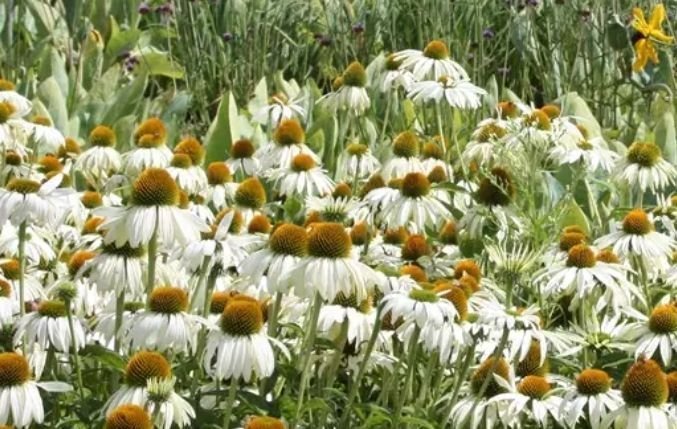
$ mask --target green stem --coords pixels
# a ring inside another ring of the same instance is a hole
[[[336,349],[328,368],[327,374],[328,374],[326,382],[327,387],[331,387],[333,384],[340,365],[343,354],[344,347],[347,341],[347,336],[349,325],[349,321],[347,317],[342,322],[339,334],[335,342]]]
[[[69,329],[71,337],[72,345],[72,353],[73,365],[75,369],[77,377],[78,390],[80,394],[81,400],[84,404],[85,398],[83,380],[82,375],[78,352],[78,347],[77,338],[75,334],[74,323],[71,307],[71,302],[67,301],[65,306]]]
[[[19,226],[18,237],[19,241],[18,246],[19,270],[19,298],[20,316],[22,317],[26,314],[25,293],[25,268],[26,264],[25,249],[27,221],[23,221]],[[22,343],[22,351],[26,354],[27,340],[27,335],[24,335]]]
[[[384,137],[389,121],[391,109],[391,103],[392,95],[389,91],[386,95],[386,102],[384,118],[383,124],[377,140],[376,139],[376,144],[380,146]]]
[[[281,292],[276,292],[275,297],[268,321],[268,337],[277,337],[277,325],[279,313],[281,306],[283,295]]]
[[[117,353],[120,349],[121,343],[121,328],[123,320],[124,312],[125,294],[124,287],[116,297],[115,320],[114,343],[114,349]]]
[[[442,149],[443,155],[446,155],[447,147],[446,140],[443,127],[441,111],[439,103],[435,103],[434,106],[435,110],[437,127]]]
[[[305,392],[310,376],[310,363],[317,332],[317,326],[320,310],[322,306],[322,297],[316,291],[311,310],[311,314],[309,319],[308,334],[303,342],[301,350],[303,354],[301,360],[301,378],[296,409],[295,416],[290,427],[294,429],[301,414]]]
[[[430,383],[434,372],[438,362],[438,355],[437,351],[433,351],[429,357],[429,360],[423,380],[420,386],[418,397],[416,400],[416,407],[422,410],[424,402],[428,395],[428,392],[430,388]]]
[[[202,290],[202,288],[205,284],[205,280],[207,276],[207,273],[211,259],[211,256],[206,256],[203,261],[198,274],[198,281],[195,290],[197,292],[192,295],[191,300],[190,308],[197,309],[197,300],[199,296],[198,292]]]
[[[419,350],[418,341],[420,334],[420,328],[416,325],[409,342],[408,353],[409,356],[407,374],[404,391],[400,395],[396,404],[393,423],[394,427],[398,427],[401,416],[403,405],[409,398],[412,388],[414,375],[416,367],[418,350]]]
[[[344,408],[339,427],[343,429],[349,429],[350,418],[352,411],[352,407],[358,392],[361,381],[366,371],[368,362],[377,340],[381,325],[380,317],[382,312],[382,306],[379,306],[375,318],[376,322],[373,329],[365,350],[365,353],[360,363],[358,371],[355,378],[352,383],[345,408]]]
[[[202,317],[207,317],[210,311],[212,292],[215,286],[218,275],[218,271],[216,268],[212,268],[207,278],[204,294],[204,300],[202,312]],[[204,263],[208,263],[207,259]]]
[[[463,357],[463,365],[460,371],[456,372],[454,380],[454,389],[449,405],[445,414],[447,421],[450,416],[457,399],[466,376],[473,360],[476,345],[476,341],[473,339],[472,345],[467,349],[465,354],[459,353],[456,363],[453,367],[457,368],[460,363],[460,361]]]
[[[155,281],[156,262],[157,256],[157,234],[158,226],[156,220],[156,225],[154,226],[154,230],[150,240],[148,244],[148,266],[147,268],[148,272],[146,286],[146,302],[149,306],[152,291],[154,287]]]
[[[223,423],[223,429],[229,429],[233,406],[236,396],[238,388],[238,379],[235,377],[231,377],[230,384],[228,392],[228,396],[224,412]]]

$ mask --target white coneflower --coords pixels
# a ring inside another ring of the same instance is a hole
[[[233,143],[230,149],[230,158],[225,161],[231,171],[235,174],[241,171],[246,176],[251,176],[257,174],[261,168],[261,163],[254,155],[256,150],[251,140],[247,139],[240,139]]]
[[[200,167],[194,168],[190,156],[182,153],[178,153],[173,156],[166,170],[175,181],[181,190],[185,192],[189,195],[197,195],[207,187],[207,178],[203,171]]]
[[[297,265],[307,253],[307,234],[305,229],[299,226],[291,224],[283,224],[275,228],[270,236],[267,247],[251,254],[243,261],[240,267],[240,274],[245,277],[249,277],[254,283],[258,283],[265,274],[267,288],[271,293],[287,291],[288,286],[287,282],[282,281]]]
[[[177,352],[194,352],[197,344],[197,335],[202,319],[197,316],[187,313],[189,304],[188,293],[181,288],[164,286],[155,288],[151,293],[146,310],[138,312],[125,320],[121,330],[126,333],[123,343],[129,346],[130,350],[147,349],[153,349],[161,351],[170,350]]]
[[[244,224],[248,225],[254,217],[260,213],[267,201],[266,192],[260,180],[256,177],[251,177],[241,182],[237,188],[234,195],[233,200],[235,204],[235,208],[241,212]]]
[[[320,168],[311,156],[303,153],[295,156],[292,160],[290,165],[285,168],[281,168],[273,170],[267,175],[280,195],[285,196],[292,196],[297,195],[302,197],[311,196],[323,196],[331,193],[334,187],[334,182],[327,176],[326,171]]]
[[[400,68],[407,69],[411,71],[416,79],[420,81],[425,80],[436,80],[443,76],[448,76],[455,80],[468,80],[468,73],[457,63],[450,59],[450,54],[447,46],[442,40],[433,40],[427,45],[423,51],[411,49],[401,51],[394,54],[394,61],[401,61]]]
[[[4,79],[0,79],[0,103],[10,103],[13,109],[13,113],[18,117],[23,117],[29,114],[33,108],[31,101],[17,92],[14,83]]]
[[[38,388],[38,383],[32,380],[29,364],[25,357],[15,353],[0,353],[0,410],[0,425],[10,424],[18,428],[30,427],[34,423],[43,423],[44,415],[43,403]]]
[[[453,181],[453,169],[451,165],[444,160],[444,154],[440,145],[444,143],[438,135],[432,139],[424,144],[422,148],[421,154],[423,158],[422,163],[424,169],[424,173],[428,175],[436,175],[438,171],[444,173],[444,180],[439,181]]]
[[[237,429],[286,429],[287,425],[281,420],[277,418],[266,416],[250,416],[244,421],[243,426]]]
[[[507,409],[501,414],[500,418],[503,424],[511,426],[525,421],[525,418],[537,424],[541,427],[548,427],[550,419],[560,426],[564,421],[560,414],[560,410],[562,403],[562,398],[552,391],[552,386],[548,380],[541,376],[533,375],[529,375],[521,379],[514,391],[499,394],[490,399],[490,402],[502,402],[507,404]]]
[[[252,116],[252,120],[263,125],[267,125],[273,128],[278,126],[281,121],[296,118],[304,120],[306,115],[306,109],[301,105],[306,96],[300,91],[296,91],[296,94],[290,94],[289,97],[286,93],[279,92],[271,96],[267,106],[260,107]]]
[[[208,196],[207,201],[211,201],[211,202],[217,210],[222,209],[228,203],[232,201],[238,184],[233,182],[231,171],[227,164],[224,162],[212,162],[207,166],[208,192]]]
[[[174,391],[175,378],[151,378],[147,380],[147,390],[148,400],[146,405],[151,415],[158,415],[157,425],[164,429],[170,429],[175,425],[181,428],[191,425],[191,420],[195,418],[195,411],[188,401],[185,400]]]
[[[616,312],[624,308],[632,306],[635,299],[644,304],[644,298],[640,290],[632,283],[627,280],[628,269],[624,266],[616,263],[608,263],[597,260],[595,253],[587,244],[576,244],[569,249],[567,259],[561,263],[557,262],[537,272],[534,278],[535,282],[545,282],[542,290],[545,296],[559,297],[564,294],[573,295],[571,308],[577,308],[579,304],[587,302],[596,302],[595,309],[599,312],[608,305]]]
[[[122,155],[123,165],[123,170],[127,176],[134,177],[143,171],[149,168],[163,168],[168,166],[173,155],[172,151],[166,146],[166,142],[167,132],[164,123],[158,118],[149,118],[140,124],[135,131],[133,136],[136,147]]]
[[[116,135],[112,129],[104,125],[100,125],[91,130],[88,140],[90,148],[78,156],[75,162],[74,168],[96,183],[107,178],[121,170],[122,160],[121,156],[115,148],[116,140]]]
[[[453,320],[458,316],[458,312],[455,306],[448,300],[442,298],[443,292],[437,292],[417,286],[409,290],[403,289],[395,290],[387,294],[382,298],[383,312],[384,315],[390,315],[392,320],[403,319],[405,324],[415,323],[421,329],[430,324],[434,326],[441,327],[445,320]]]
[[[393,157],[385,163],[380,173],[382,177],[386,182],[392,179],[404,177],[407,173],[420,173],[426,171],[418,157],[420,149],[420,143],[418,137],[412,131],[403,131],[394,138],[392,147]]]
[[[567,389],[563,396],[562,409],[562,416],[574,428],[581,420],[586,421],[592,429],[599,429],[603,420],[610,412],[621,406],[623,402],[620,391],[611,388],[612,380],[606,372],[600,369],[586,368],[575,378],[575,383]]]
[[[615,163],[619,157],[617,153],[609,149],[602,137],[581,140],[575,143],[568,144],[559,142],[549,151],[549,157],[559,165],[574,164],[581,163],[586,169],[592,173],[600,171],[607,173],[613,169]]]
[[[50,232],[44,228],[28,226],[26,228],[26,237],[24,243],[24,250],[27,261],[31,264],[37,264],[41,261],[48,262],[52,261],[57,257],[49,241]],[[18,229],[10,223],[6,223],[0,233],[0,254],[17,256],[19,252],[19,241]]]
[[[322,306],[320,310],[318,322],[318,329],[321,334],[335,341],[340,335],[343,323],[347,323],[346,344],[350,344],[355,350],[359,350],[363,344],[367,342],[370,336],[376,321],[375,317],[376,313],[372,305],[372,298],[370,297],[360,302],[357,301],[354,296],[346,296],[341,293],[339,293],[331,304]]]
[[[502,140],[506,137],[508,133],[506,124],[504,120],[491,118],[481,121],[471,135],[471,139],[464,149],[462,156],[467,163],[475,162],[480,166],[491,166],[498,154]]]
[[[30,178],[34,180],[39,180],[40,176],[33,168],[31,164],[24,162],[24,158],[20,154],[13,150],[6,150],[4,158],[5,162],[0,171],[0,178],[6,183],[15,178]]]
[[[122,404],[111,411],[106,417],[104,429],[152,429],[154,426],[148,413],[141,406],[130,404]]]
[[[378,283],[379,279],[372,269],[352,256],[352,243],[349,235],[341,224],[335,223],[313,223],[308,236],[308,254],[289,274],[285,280],[289,282],[300,296],[313,297],[317,292],[326,301],[333,301],[339,293],[349,296],[355,295],[359,301],[366,299],[373,286]]]
[[[382,73],[381,80],[379,87],[380,91],[385,93],[402,88],[408,92],[410,85],[417,81],[412,72],[401,67],[402,60],[395,60],[396,54],[391,54],[384,60],[384,69]]]
[[[47,116],[37,116],[28,122],[23,120],[24,132],[29,138],[33,140],[36,146],[38,154],[56,154],[61,146],[65,144],[65,139],[62,133],[57,129],[52,126],[52,121]]]
[[[210,376],[220,380],[235,378],[248,382],[253,376],[266,377],[272,375],[275,365],[275,360],[270,341],[263,328],[264,319],[260,303],[255,299],[245,296],[237,295],[226,304],[218,324],[211,329],[207,337],[207,344],[202,362],[206,371]]]
[[[177,207],[179,200],[179,190],[176,184],[167,171],[159,168],[149,168],[139,175],[133,185],[131,197],[131,207],[101,207],[94,212],[107,219],[98,227],[105,231],[104,239],[105,243],[114,243],[119,247],[128,242],[134,248],[148,243],[156,233],[161,242],[167,244],[175,242],[186,243],[199,239],[201,231],[208,231],[207,225],[196,216],[187,210]]]
[[[648,189],[653,192],[660,191],[668,187],[677,183],[677,169],[671,164],[661,157],[661,148],[656,143],[640,142],[635,142],[629,148],[625,157],[620,160],[616,168],[615,176],[621,181],[633,188],[637,188],[643,192]]]
[[[666,376],[655,361],[643,358],[632,365],[627,371],[621,386],[621,394],[625,403],[607,415],[603,420],[600,426],[601,429],[612,427],[631,429],[643,429],[647,427],[666,429],[674,427],[674,418],[670,416],[665,405],[669,396],[669,387]]]
[[[431,191],[431,185],[427,177],[421,173],[409,173],[402,180],[399,195],[382,209],[381,218],[384,224],[390,228],[407,227],[411,226],[416,232],[424,231],[426,227],[436,229],[440,218],[447,218],[452,215],[447,208]]]
[[[320,160],[309,147],[305,145],[305,133],[303,128],[297,120],[293,119],[281,121],[273,134],[273,140],[260,148],[256,151],[255,155],[260,161],[262,170],[266,170],[272,168],[286,167],[290,165],[293,158],[300,153],[309,154],[318,164]]]
[[[487,94],[485,90],[476,86],[467,80],[455,80],[447,76],[440,76],[436,81],[424,81],[412,83],[409,88],[407,96],[415,102],[425,103],[431,101],[435,103],[445,102],[452,107],[462,109],[478,109],[482,103],[482,97]]]
[[[349,144],[339,157],[337,172],[337,178],[354,180],[355,178],[361,179],[369,176],[377,170],[380,166],[380,162],[371,152],[368,146],[364,144],[354,142]]]
[[[666,367],[670,366],[673,361],[673,356],[677,351],[677,304],[673,303],[664,303],[656,306],[648,317],[640,312],[630,308],[626,310],[626,314],[640,321],[638,322],[629,324],[626,329],[625,338],[636,341],[635,352],[635,358],[638,359],[644,356],[659,357]]]
[[[29,179],[16,178],[11,180],[5,189],[0,189],[0,225],[4,225],[8,219],[17,226],[24,222],[42,224],[57,224],[70,202],[70,197],[73,193],[71,188],[59,188],[64,176],[57,174],[42,184]]]
[[[127,243],[118,247],[113,242],[103,246],[102,251],[86,263],[85,269],[79,275],[86,274],[89,279],[98,286],[101,291],[114,291],[117,297],[123,292],[129,296],[138,298],[142,296],[144,289],[143,285],[144,249],[139,247],[133,247]]]
[[[27,155],[27,150],[24,145],[26,138],[24,131],[27,127],[26,122],[22,118],[32,111],[32,103],[24,97],[13,91],[0,91],[0,138],[4,143],[5,149],[15,150],[22,156]]]
[[[67,314],[66,302],[58,300],[45,300],[40,302],[36,311],[27,314],[18,321],[17,327],[14,338],[14,342],[18,344],[26,340],[28,344],[36,342],[44,349],[51,347],[60,352],[67,353],[71,353],[74,339],[78,349],[85,347],[85,330],[82,323],[76,318],[73,327],[73,334],[75,338],[71,336]]]
[[[318,104],[327,103],[332,110],[347,110],[357,115],[364,113],[370,107],[370,100],[365,88],[367,81],[367,75],[365,70],[360,62],[354,60],[345,70],[339,79],[340,85],[335,85],[336,87],[333,92],[319,99]]]
[[[653,222],[653,215],[647,213],[641,209],[634,209],[628,213],[622,221],[620,230],[611,233],[599,238],[595,243],[600,248],[610,247],[619,257],[629,259],[633,257],[639,258],[647,269],[654,269],[662,272],[670,266],[669,259],[677,246],[677,242],[666,235],[656,231]]]
[[[38,274],[33,267],[27,267],[27,269],[24,273],[24,283],[25,291],[24,302],[30,302],[38,300],[44,297],[44,291],[42,283],[38,277]],[[20,291],[20,264],[18,259],[6,259],[0,263],[0,268],[2,275],[0,275],[0,279],[4,280],[10,283],[14,291]],[[19,299],[18,293],[16,296],[18,303]]]
[[[14,321],[13,316],[19,312],[18,299],[13,298],[13,289],[11,283],[0,278],[0,330],[6,325],[11,325]]]

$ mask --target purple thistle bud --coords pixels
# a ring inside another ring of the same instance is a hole
[[[222,34],[222,38],[224,42],[228,43],[228,42],[232,41],[233,37],[234,37],[232,33],[230,32],[226,32]]]
[[[360,22],[356,22],[352,27],[351,31],[355,34],[360,34],[364,32],[365,30],[365,28],[364,23]]]
[[[139,14],[144,15],[145,15],[151,12],[151,8],[149,4],[146,2],[142,2],[138,7],[139,8],[137,10]]]
[[[487,27],[489,28],[484,29],[482,33],[482,37],[487,40],[492,39],[494,36],[495,38],[495,32],[491,27]]]

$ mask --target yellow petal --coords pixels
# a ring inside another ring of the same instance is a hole
[[[632,14],[634,18],[632,25],[635,29],[641,32],[646,35],[646,31],[648,31],[648,25],[645,19],[644,14],[641,8],[633,8]]]
[[[662,23],[665,19],[665,9],[663,4],[657,4],[653,9],[651,15],[649,25],[652,30],[660,29]]]
[[[674,39],[674,38],[663,33],[662,31],[658,30],[653,30],[647,35],[652,38],[663,43],[672,43]]]
[[[644,69],[648,61],[649,57],[647,51],[647,39],[641,39],[635,43],[635,48],[636,56],[635,60],[633,64],[633,71],[638,72]]]

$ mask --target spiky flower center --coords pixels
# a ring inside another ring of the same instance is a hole
[[[498,103],[497,108],[499,112],[499,116],[503,119],[512,118],[516,117],[518,113],[518,108],[516,104],[510,101],[503,101]]]
[[[399,245],[403,244],[408,236],[407,230],[402,227],[395,229],[387,229],[383,235],[383,239],[386,244]]]
[[[188,293],[183,289],[175,287],[156,287],[151,293],[149,303],[150,310],[157,313],[170,314],[176,314],[187,310],[189,302]]]
[[[20,386],[30,379],[30,368],[28,362],[24,356],[15,353],[7,352],[5,353],[0,353],[0,387],[5,387]]]
[[[92,209],[98,207],[99,207],[103,204],[103,200],[102,196],[99,192],[93,191],[84,191],[80,199],[81,203],[88,209]]]
[[[490,398],[506,391],[505,388],[498,384],[494,377],[494,375],[501,377],[505,380],[509,380],[510,368],[506,360],[500,357],[497,362],[495,357],[489,357],[476,369],[471,378],[471,389],[476,395],[480,393],[482,387],[487,379],[489,379],[486,389],[483,394],[483,397]]]
[[[16,166],[18,166],[22,164],[22,157],[16,152],[12,150],[6,152],[5,157],[5,161],[7,165]]]
[[[226,183],[232,181],[232,176],[231,172],[229,168],[225,162],[213,162],[208,165],[207,172],[208,183],[213,186],[214,185],[221,185]]]
[[[470,259],[460,260],[455,266],[454,269],[454,278],[458,279],[462,278],[464,274],[466,274],[474,278],[478,281],[481,279],[481,271],[479,266],[474,260]]]
[[[258,416],[254,417],[250,417],[245,424],[244,429],[285,429],[284,423],[280,420],[276,418],[265,416]]]
[[[443,159],[443,154],[442,150],[440,146],[437,142],[433,141],[428,141],[423,145],[422,152],[423,157],[427,159]]]
[[[517,375],[524,377],[525,376],[532,375],[545,376],[549,369],[549,365],[547,359],[541,365],[541,346],[539,340],[532,340],[527,354],[523,360],[518,363],[516,370]]]
[[[515,188],[510,174],[505,170],[499,167],[494,167],[491,171],[490,177],[486,177],[481,180],[478,188],[477,195],[479,202],[489,206],[505,206],[510,203],[515,193]]]
[[[158,118],[149,118],[140,124],[134,132],[134,141],[137,146],[143,148],[154,148],[163,145],[165,142],[167,132],[164,123]]]
[[[418,138],[415,133],[408,131],[404,131],[396,136],[393,142],[393,152],[396,157],[400,157],[409,158],[418,156],[419,152],[419,142]]]
[[[103,253],[128,258],[139,258],[145,254],[143,247],[133,247],[127,243],[119,247],[113,243],[103,246]]]
[[[81,250],[74,253],[71,257],[68,262],[68,270],[70,275],[74,276],[78,273],[85,263],[95,257],[96,253],[92,251],[85,250]]]
[[[12,287],[10,283],[4,280],[0,279],[0,297],[3,297],[8,298],[11,296],[12,292]]]
[[[177,205],[179,201],[179,189],[173,178],[169,174],[166,170],[158,168],[148,168],[141,173],[134,183],[132,191],[131,200],[134,205],[141,206],[170,206]]]
[[[383,178],[380,174],[375,174],[370,177],[360,190],[359,195],[362,198],[370,192],[375,189],[381,188],[387,186]]]
[[[235,142],[232,146],[230,150],[230,156],[235,159],[244,159],[251,158],[255,152],[255,148],[251,140],[247,139],[240,139]]]
[[[308,239],[308,235],[303,227],[292,224],[283,224],[275,229],[269,239],[269,246],[272,251],[278,254],[301,257],[305,255],[307,251]]]
[[[2,101],[1,103],[0,101],[0,123],[4,123],[11,118],[13,113],[15,112],[15,108],[14,107],[10,102],[6,101]]]
[[[606,263],[611,264],[616,264],[620,263],[620,260],[618,256],[614,253],[612,249],[604,249],[599,252],[596,256],[597,261]]]
[[[627,405],[633,407],[659,407],[667,401],[669,393],[667,378],[661,369],[658,363],[650,359],[641,359],[631,366],[626,374],[621,387],[622,396]]]
[[[366,145],[358,143],[352,143],[347,146],[346,150],[350,155],[355,156],[361,157],[367,153],[369,149]]]
[[[189,156],[192,165],[198,166],[202,164],[205,156],[205,150],[203,146],[196,138],[192,137],[187,137],[182,140],[179,143],[174,149],[174,154],[183,154]]]
[[[409,198],[419,198],[427,195],[430,190],[430,182],[424,174],[416,172],[406,174],[402,181],[400,187],[402,195]]]
[[[428,280],[427,275],[424,270],[420,267],[416,265],[410,264],[412,265],[404,265],[400,270],[400,275],[407,275],[411,277],[414,281],[419,282],[425,282]]]
[[[343,85],[347,86],[358,87],[364,87],[367,82],[367,75],[365,70],[361,63],[357,61],[354,61],[346,68],[342,75],[343,81]]]
[[[149,416],[140,406],[132,404],[125,404],[117,407],[106,417],[105,428],[103,429],[151,429],[153,425]]]
[[[256,302],[245,300],[231,300],[226,306],[222,314],[220,322],[221,329],[226,333],[232,336],[248,336],[260,332],[263,325],[264,320],[260,305]]]
[[[677,371],[673,371],[666,375],[669,388],[669,401],[673,404],[677,404]]]
[[[567,232],[569,233],[564,233],[560,236],[559,245],[559,249],[563,251],[568,251],[574,246],[580,244],[586,244],[586,235],[578,232]]]
[[[409,297],[413,300],[420,302],[429,303],[433,303],[438,302],[440,298],[437,293],[432,290],[425,289],[419,288],[414,288],[409,293]]]
[[[20,262],[16,259],[10,259],[1,264],[0,265],[0,269],[2,269],[3,274],[6,279],[10,280],[18,280],[20,275]]]
[[[91,146],[100,147],[113,147],[116,142],[116,136],[114,132],[110,127],[103,125],[99,125],[92,130],[89,135],[88,141]]]
[[[450,56],[449,50],[447,46],[443,41],[439,40],[430,41],[424,49],[423,55],[428,58],[439,60],[448,59]]]
[[[149,378],[160,378],[165,379],[171,377],[171,366],[165,357],[159,353],[151,351],[139,351],[131,357],[125,369],[125,383],[130,386],[145,387]]]
[[[646,212],[639,208],[631,211],[626,215],[622,223],[623,231],[628,234],[637,235],[645,235],[654,230],[654,227]]]
[[[596,266],[596,259],[594,251],[590,247],[585,244],[577,244],[569,249],[567,258],[566,265],[570,267],[583,268],[590,268]]]
[[[350,198],[352,195],[352,190],[350,186],[348,184],[344,183],[338,183],[335,187],[332,193],[332,197],[335,198]]]
[[[534,110],[531,114],[526,117],[526,123],[540,130],[548,131],[551,130],[552,126],[549,116],[545,112],[541,110]]]
[[[8,80],[4,79],[0,79],[0,91],[14,91],[16,87],[15,87],[14,83]]]
[[[630,163],[637,164],[643,167],[649,168],[655,165],[661,159],[661,150],[659,146],[653,143],[635,142],[629,147],[627,154],[627,159]]]
[[[443,166],[437,164],[430,172],[427,177],[427,178],[430,183],[442,183],[447,181],[448,179],[447,173]]]
[[[353,244],[358,246],[366,244],[370,240],[371,236],[371,232],[369,227],[366,222],[359,222],[352,227],[350,231],[350,237]]]
[[[654,308],[649,319],[649,329],[656,334],[669,334],[677,331],[677,305],[673,303],[668,304],[663,304]]]
[[[212,293],[212,298],[210,304],[210,314],[222,314],[226,306],[230,301],[233,297],[235,293],[230,291],[216,291]]]
[[[39,190],[41,185],[37,182],[29,179],[18,178],[14,178],[10,180],[6,188],[10,191],[20,193],[25,195],[28,194],[37,193]]]
[[[248,233],[253,234],[258,234],[256,233],[265,234],[269,233],[272,228],[272,226],[268,217],[262,214],[256,214],[252,219],[249,224],[247,228]]]
[[[448,220],[444,225],[441,230],[439,234],[439,239],[442,244],[453,245],[457,244],[457,229],[456,224],[453,220]]]
[[[462,321],[466,320],[468,315],[468,299],[466,294],[461,287],[457,286],[450,282],[443,283],[435,287],[434,292],[443,292],[442,298],[446,299],[452,303],[458,313],[458,319]]]
[[[577,390],[580,394],[593,396],[598,394],[605,393],[611,388],[612,380],[606,372],[602,370],[592,368],[588,368],[581,372],[576,379],[576,384]]]
[[[317,223],[313,224],[308,237],[308,254],[313,257],[320,258],[345,258],[349,256],[352,247],[352,243],[350,237],[341,224],[325,222],[327,223]]]
[[[480,290],[480,286],[478,281],[476,278],[466,274],[464,274],[461,278],[457,280],[459,286],[465,293],[467,297],[469,297]]]
[[[522,394],[531,398],[536,399],[542,399],[551,389],[551,385],[544,377],[535,375],[530,375],[523,378],[517,386],[517,390]]]
[[[38,306],[38,313],[45,317],[55,318],[66,317],[67,313],[66,305],[63,301],[57,300],[46,300],[41,302]]]
[[[251,177],[241,182],[236,191],[234,199],[237,204],[238,205],[245,208],[260,209],[266,202],[266,196],[265,189],[257,177]]]
[[[293,171],[298,172],[303,172],[308,171],[317,166],[313,158],[309,154],[301,153],[293,158],[290,166]]]
[[[170,165],[177,168],[184,169],[188,169],[193,165],[190,156],[186,154],[179,153],[175,153],[170,161]]]
[[[282,121],[281,121],[273,136],[276,143],[283,146],[289,146],[303,143],[305,139],[305,133],[300,123],[295,119],[287,119]]]
[[[561,114],[561,109],[556,105],[552,104],[548,104],[543,106],[540,110],[544,112],[550,119],[558,118]]]
[[[58,150],[58,155],[60,158],[71,157],[76,156],[81,153],[80,145],[77,141],[70,137],[66,137],[64,145],[61,145]]]
[[[239,234],[243,227],[244,219],[241,211],[228,208],[223,208],[216,216],[214,222],[212,226],[212,233],[208,235],[210,235],[212,239],[217,227],[223,220],[225,216],[232,212],[233,214],[228,232],[235,234]]]
[[[401,252],[401,256],[404,260],[411,261],[416,261],[420,258],[431,254],[432,250],[425,237],[421,235],[418,234],[414,235],[410,235],[406,240],[402,247]]]
[[[372,298],[370,297],[361,301],[357,301],[357,296],[354,294],[347,296],[340,291],[336,296],[333,302],[334,305],[339,305],[343,307],[347,307],[356,309],[361,312],[366,314],[371,310],[372,306]]]

